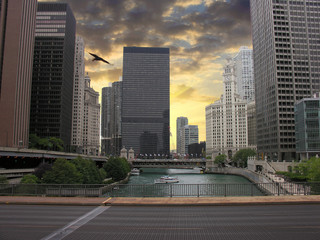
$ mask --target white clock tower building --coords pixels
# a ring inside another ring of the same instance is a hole
[[[237,91],[237,81],[235,73],[235,63],[232,59],[228,59],[223,75],[224,79],[224,93],[218,101],[206,107],[206,137],[207,155],[212,153],[213,160],[218,154],[223,154],[227,155],[229,160],[240,149],[248,147],[247,136],[247,104],[245,100],[242,100]]]

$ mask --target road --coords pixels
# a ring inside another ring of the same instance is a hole
[[[45,240],[54,239],[79,240],[84,239],[97,240],[101,239],[142,240],[172,240],[217,239],[221,240],[244,239],[257,239],[261,240],[286,239],[294,240],[309,239],[307,240],[319,239],[320,233],[320,205],[279,205],[257,206],[139,206],[101,206],[97,207],[79,206],[11,205],[0,205],[0,240],[30,240],[41,239]]]

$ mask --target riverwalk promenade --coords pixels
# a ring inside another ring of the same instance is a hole
[[[285,205],[308,204],[320,204],[320,195],[301,195],[297,196],[272,196],[226,197],[166,197],[157,198],[153,197],[137,197],[133,198],[129,197],[104,198],[98,197],[89,198],[81,197],[56,197],[22,196],[0,196],[0,204],[15,205],[63,205],[86,206],[234,206],[269,205]]]

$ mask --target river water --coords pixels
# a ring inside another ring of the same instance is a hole
[[[212,174],[200,174],[200,169],[172,169],[150,168],[143,168],[139,176],[131,176],[129,180],[128,184],[153,184],[155,180],[162,176],[167,175],[172,177],[176,177],[180,180],[178,184],[221,184],[250,183],[250,181],[243,177],[234,175]]]
[[[263,195],[263,192],[250,182],[250,181],[243,177],[234,175],[212,174],[200,174],[200,169],[172,169],[150,168],[143,168],[139,176],[131,176],[127,184],[118,185],[112,188],[111,191],[107,193],[107,196],[112,197],[159,197],[192,196],[190,197],[199,196],[256,196]],[[169,184],[154,184],[154,181],[165,175],[179,178],[179,183]]]

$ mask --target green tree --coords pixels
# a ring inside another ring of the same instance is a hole
[[[64,149],[63,144],[64,146],[64,143],[62,139],[54,137],[50,137],[48,141],[49,141],[51,148],[51,150],[56,151],[63,151]]]
[[[298,174],[303,175],[301,176],[306,176],[309,181],[320,181],[320,158],[312,157],[312,158],[299,164],[297,169]]]
[[[78,172],[80,172],[82,176],[82,183],[85,184],[101,184],[103,179],[101,175],[100,174],[99,170],[96,165],[92,160],[83,159],[83,158],[79,156],[75,159],[71,160],[71,164],[72,162],[75,166]]]
[[[44,162],[45,163],[42,163],[35,169],[34,174],[37,178],[41,180],[42,179],[45,172],[50,170],[52,169],[52,165],[48,163]]]
[[[73,163],[69,162],[65,159],[59,158],[54,163],[51,170],[48,171],[44,173],[43,177],[43,181],[44,183],[57,184],[80,184],[83,182],[82,179],[82,175],[79,171],[78,172],[76,167]]]
[[[30,134],[29,137],[29,148],[34,149],[38,149],[39,147],[40,137],[39,137],[35,134]]]
[[[254,150],[250,149],[242,149],[238,151],[237,151],[235,155],[233,157],[233,162],[237,163],[237,165],[244,168],[247,167],[247,160],[249,156],[255,156],[256,154],[256,152]]]
[[[119,181],[125,179],[127,175],[130,171],[130,166],[126,159],[122,158],[112,157],[108,159],[107,163],[104,164],[104,167],[103,167],[107,174],[107,177],[111,177],[114,181]]]
[[[24,175],[22,178],[20,183],[25,184],[36,184],[40,182],[40,181],[35,175],[31,174],[26,174],[28,175]]]
[[[228,157],[224,154],[222,154],[217,156],[216,155],[214,162],[214,163],[218,165],[219,167],[224,166],[225,162],[227,158]]]

